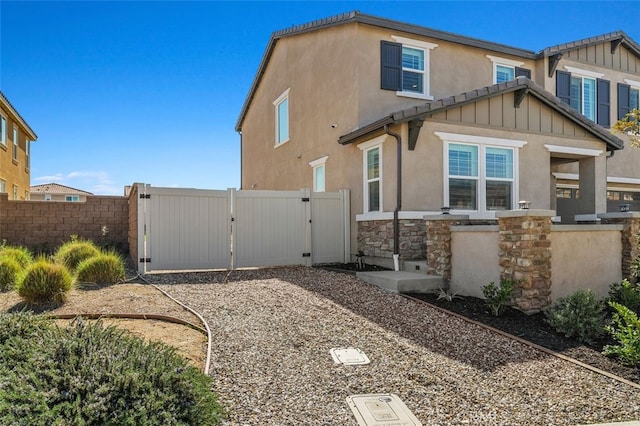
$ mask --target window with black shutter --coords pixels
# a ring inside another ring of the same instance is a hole
[[[563,71],[556,71],[556,96],[563,102],[570,105],[571,103],[571,73]]]
[[[597,79],[597,124],[598,124],[604,127],[610,127],[610,82],[607,80]]]
[[[631,109],[630,104],[630,86],[622,83],[617,83],[618,105],[618,119],[622,119],[629,113]]]
[[[517,67],[515,67],[515,76],[516,78],[522,76],[527,77],[525,78],[531,79],[531,70],[529,69]]]
[[[381,43],[381,89],[388,90],[398,91],[402,90],[402,44],[398,43],[390,42],[382,40]]]

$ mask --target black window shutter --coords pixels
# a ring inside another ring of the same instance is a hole
[[[531,79],[531,70],[525,68],[515,67],[515,77],[523,76],[529,79]]]
[[[402,90],[402,44],[385,41],[381,41],[381,89],[398,91]]]
[[[630,86],[622,83],[617,83],[618,103],[618,119],[624,118],[626,114],[630,112]]]
[[[563,103],[570,104],[571,97],[570,92],[571,73],[557,70],[556,73],[556,95]]]
[[[604,127],[610,127],[610,82],[607,80],[597,79],[597,123]]]

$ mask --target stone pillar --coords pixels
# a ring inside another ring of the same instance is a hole
[[[451,232],[450,227],[453,225],[458,225],[469,220],[469,215],[457,215],[444,214],[440,215],[425,216],[426,226],[426,246],[427,274],[442,276],[448,282],[451,278],[451,259],[452,255],[451,244]]]
[[[630,278],[630,267],[632,260],[640,258],[640,212],[621,212],[619,213],[608,213],[598,215],[602,224],[623,224],[623,230],[621,235],[622,241],[622,278]],[[637,278],[630,281],[637,281]]]
[[[551,218],[556,214],[552,210],[513,210],[496,212],[499,224],[500,235],[499,251],[501,278],[521,281],[512,294],[512,301],[517,308],[527,313],[535,313],[551,305],[551,287],[552,283],[551,268],[551,242],[549,238],[551,231]]]

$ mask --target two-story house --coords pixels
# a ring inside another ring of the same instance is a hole
[[[640,47],[624,33],[618,32],[551,47],[535,52],[354,12],[275,32],[271,38],[235,127],[241,135],[242,189],[290,189],[310,187],[315,191],[351,189],[352,247],[360,247],[358,236],[393,221],[409,223],[445,208],[478,220],[494,220],[496,211],[517,209],[519,200],[528,200],[532,208],[555,210],[564,222],[594,216],[640,198],[640,150],[629,148],[625,135],[612,135],[608,127],[637,104],[640,85]],[[387,251],[372,254],[390,258]]]
[[[36,140],[37,136],[31,128],[12,105],[2,92],[0,92],[0,193],[8,193],[9,200],[24,200],[30,198],[30,144]]]

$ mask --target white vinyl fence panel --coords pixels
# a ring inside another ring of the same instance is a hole
[[[350,257],[349,240],[349,191],[310,194],[309,190],[293,191],[239,191],[231,189],[225,191],[152,187],[144,184],[138,184],[139,199],[138,212],[138,228],[139,271],[223,269],[284,265],[310,265],[317,263],[348,262]]]

